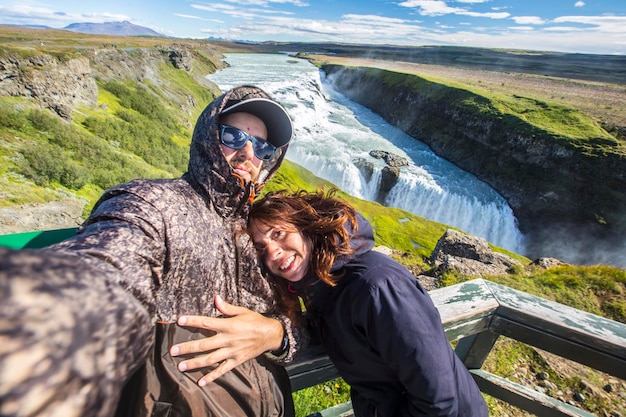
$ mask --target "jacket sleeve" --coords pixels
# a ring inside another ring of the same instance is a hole
[[[303,324],[296,324],[286,315],[275,315],[272,317],[281,322],[286,335],[288,339],[288,343],[286,351],[281,356],[276,356],[270,352],[266,352],[266,356],[270,359],[279,364],[284,365],[288,364],[293,361],[296,355],[309,345],[310,337],[308,331]]]
[[[374,348],[398,377],[406,391],[408,399],[406,409],[399,415],[422,416],[446,416],[451,417],[460,415],[464,410],[459,410],[455,368],[454,353],[445,335],[439,314],[426,291],[421,288],[416,279],[399,265],[385,265],[381,267],[372,267],[369,273],[386,274],[385,279],[377,280],[377,285],[365,287],[369,294],[363,294],[364,299],[370,300],[363,305],[363,317],[368,339]]]
[[[152,317],[156,313],[155,289],[160,283],[162,279],[166,249],[165,244],[165,224],[159,210],[135,193],[121,189],[113,189],[104,194],[76,236],[50,247],[54,250],[78,254],[87,262],[99,269],[116,271],[114,276],[118,283],[143,304]]]
[[[17,415],[28,417],[57,414],[61,409],[64,416],[90,416],[103,417],[113,415],[120,393],[120,388],[146,358],[153,343],[153,328],[150,317],[145,308],[115,282],[114,271],[105,271],[84,262],[81,257],[44,249],[14,251],[0,248],[0,355],[0,416]]]

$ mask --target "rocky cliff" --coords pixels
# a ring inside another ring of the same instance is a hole
[[[84,48],[68,54],[50,53],[5,53],[0,56],[0,96],[12,96],[32,98],[43,107],[53,110],[65,120],[70,121],[72,113],[80,103],[93,107],[97,106],[98,90],[96,80],[132,80],[142,83],[148,82],[166,92],[168,87],[162,82],[161,65],[170,64],[175,68],[191,73],[193,59],[201,60],[214,70],[216,61],[206,59],[203,55],[212,55],[216,51],[210,46],[205,46],[206,51],[198,51],[195,46],[175,43],[167,46],[155,48],[118,48],[114,45],[104,45],[100,48]],[[204,72],[196,77],[198,81],[210,88],[217,88],[204,79]],[[193,103],[187,103],[189,107],[193,107]]]
[[[84,103],[94,107],[97,103],[98,89],[91,70],[88,58],[73,58],[66,61],[60,61],[51,55],[41,54],[30,56],[22,56],[13,54],[0,58],[0,95],[29,97],[37,101],[44,107],[50,108],[62,117],[68,120],[71,118],[71,112],[78,103]]]
[[[622,245],[626,229],[626,148],[623,143],[605,133],[585,140],[574,141],[538,128],[519,117],[501,112],[489,99],[466,90],[432,82],[413,75],[400,74],[380,69],[323,65],[328,80],[347,97],[367,107],[410,135],[427,144],[439,155],[485,181],[506,198],[512,208],[527,239],[527,257],[549,256],[562,257],[560,253],[548,253],[558,239],[570,243],[575,239],[590,246],[596,241],[609,246]],[[596,262],[592,259],[576,259],[581,262]]]

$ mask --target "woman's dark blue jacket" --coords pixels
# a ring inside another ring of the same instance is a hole
[[[438,311],[427,293],[409,271],[390,257],[373,250],[373,237],[371,225],[359,215],[359,228],[351,243],[357,254],[349,259],[342,259],[335,263],[333,270],[341,270],[343,275],[335,287],[330,287],[319,281],[299,289],[311,318],[330,357],[346,382],[350,385],[353,407],[357,417],[451,416],[484,417],[488,415],[487,408],[478,388],[467,369],[455,354],[446,338]]]

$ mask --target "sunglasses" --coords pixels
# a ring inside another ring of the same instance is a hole
[[[252,136],[241,130],[231,126],[222,124],[220,126],[221,131],[220,140],[223,145],[232,149],[238,150],[244,147],[248,141],[252,142],[254,155],[260,160],[266,161],[271,159],[275,153],[276,147],[265,140]]]

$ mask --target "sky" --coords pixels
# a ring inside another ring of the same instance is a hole
[[[495,48],[626,55],[626,0],[318,0],[228,0],[219,2],[187,0],[0,0],[0,24],[39,25],[60,29],[72,23],[126,21],[152,29],[164,35],[183,38],[219,38],[254,41],[341,42],[347,43],[409,45],[450,45]]]

